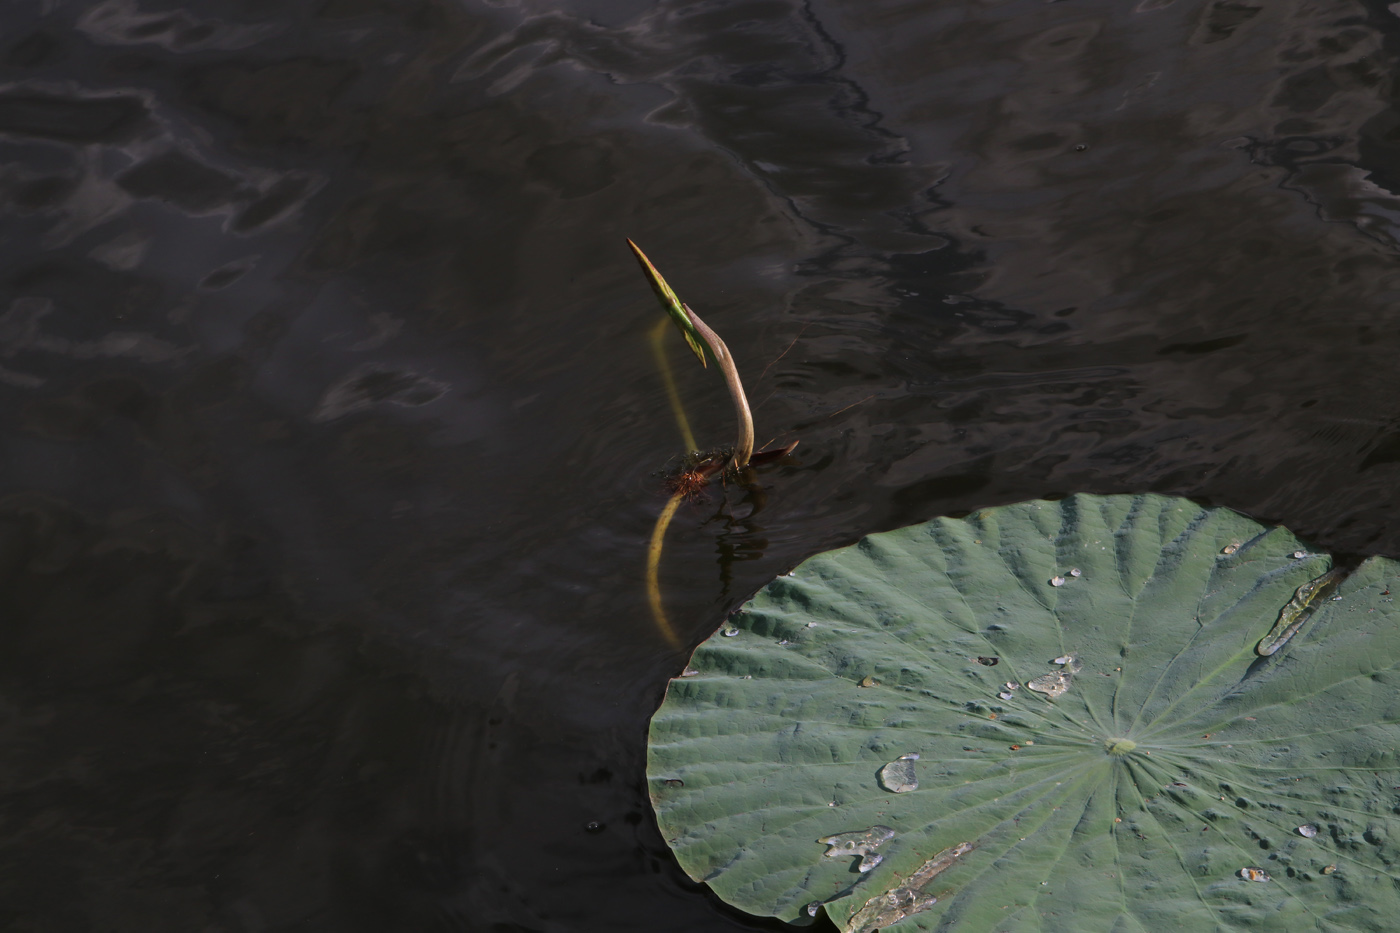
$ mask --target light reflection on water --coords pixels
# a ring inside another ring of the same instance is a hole
[[[753,926],[680,877],[652,823],[640,782],[646,718],[683,662],[652,629],[640,580],[645,544],[664,498],[660,473],[682,451],[645,339],[657,310],[622,241],[634,237],[734,350],[756,409],[758,442],[800,440],[797,459],[681,512],[668,538],[662,579],[672,620],[693,644],[751,591],[813,552],[937,514],[1071,491],[1161,490],[1238,508],[1339,551],[1400,553],[1395,303],[1396,114],[1387,97],[1399,20],[1380,2],[1176,3],[643,3],[503,4],[354,0],[277,4],[111,2],[6,6],[0,96],[6,241],[0,333],[4,482],[0,544],[11,609],[0,657],[7,823],[0,900],[20,925],[259,929],[409,926],[499,930],[741,929]],[[673,348],[681,389],[702,444],[731,433],[724,386]]]

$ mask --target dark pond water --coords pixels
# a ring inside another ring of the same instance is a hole
[[[660,314],[623,241],[633,236],[735,352],[756,409],[759,441],[800,439],[795,458],[680,512],[667,539],[661,582],[679,639],[692,646],[762,583],[815,552],[939,514],[1069,492],[1170,491],[1281,523],[1335,552],[1400,554],[1400,119],[1395,100],[1400,11],[1381,0],[732,0],[651,3],[640,0],[11,0],[0,7],[0,198],[5,218],[0,284],[0,928],[19,931],[717,931],[773,928],[729,909],[681,875],[656,830],[642,786],[646,720],[685,659],[653,626],[642,581],[646,544],[665,499],[660,472],[683,449],[646,336]],[[700,442],[728,441],[732,417],[720,378],[693,365],[672,333],[670,356]]]

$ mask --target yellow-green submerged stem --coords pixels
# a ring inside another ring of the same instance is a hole
[[[659,582],[659,567],[666,532],[683,498],[683,493],[674,493],[657,519],[653,530],[648,550],[646,569],[646,585],[649,603],[654,619],[658,629],[671,647],[679,649],[681,644],[665,613]]]
[[[665,347],[665,337],[668,329],[666,318],[658,320],[650,333],[650,342],[655,360],[661,375],[673,415],[687,452],[695,452],[698,448],[681,401]]]

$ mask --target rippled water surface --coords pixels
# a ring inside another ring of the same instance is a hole
[[[793,458],[680,511],[667,539],[661,574],[668,613],[686,646],[705,638],[755,588],[815,552],[939,514],[1069,492],[1169,491],[1281,523],[1334,552],[1400,554],[1400,113],[1395,104],[1400,15],[1382,0],[676,0],[11,0],[0,8],[0,290],[0,927],[23,931],[716,931],[775,928],[727,908],[683,876],[656,830],[642,783],[646,720],[685,659],[654,627],[643,584],[646,545],[665,500],[661,472],[683,449],[646,336],[660,314],[623,241],[634,237],[734,351],[754,402],[759,442],[801,441]],[[671,333],[670,358],[700,443],[728,441],[733,420],[721,379],[696,367]]]

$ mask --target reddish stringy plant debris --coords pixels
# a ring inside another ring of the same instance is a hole
[[[721,472],[729,456],[728,450],[717,450],[689,455],[677,470],[666,478],[666,488],[673,495],[679,495],[687,501],[693,502],[704,498],[706,489],[711,479]]]
[[[674,495],[679,495],[691,503],[705,498],[705,490],[712,479],[723,474],[731,456],[729,448],[721,448],[709,451],[694,453],[686,458],[677,469],[667,477],[665,483],[667,491]],[[796,441],[781,447],[752,454],[750,465],[760,465],[776,461],[788,455],[798,445]]]
[[[674,495],[678,495],[687,501],[695,502],[705,498],[705,490],[709,482],[709,477],[698,470],[692,469],[684,469],[677,473],[667,477],[666,484],[667,491]]]

